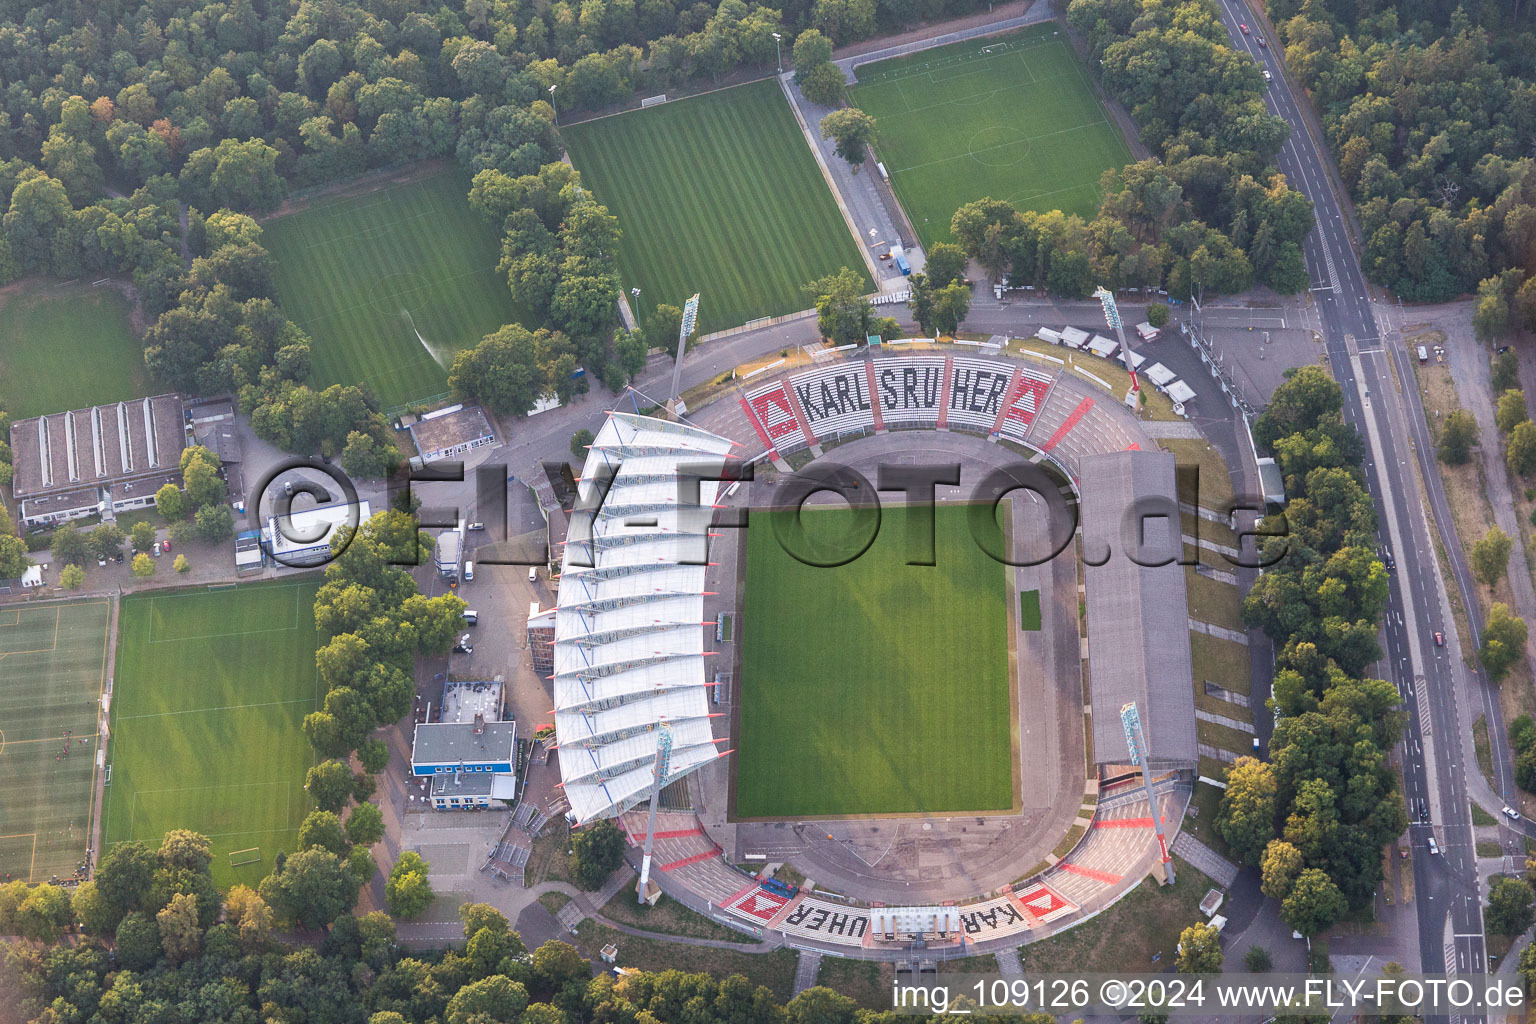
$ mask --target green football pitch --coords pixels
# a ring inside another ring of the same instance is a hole
[[[112,771],[104,814],[104,843],[139,840],[154,846],[168,829],[189,828],[212,839],[214,880],[222,889],[239,882],[253,885],[270,871],[277,851],[292,851],[297,829],[310,808],[302,783],[314,754],[301,727],[304,716],[319,705],[313,601],[319,582],[241,585],[236,588],[188,590],[123,598],[120,608],[109,761]],[[233,868],[229,853],[259,849],[260,861]]]
[[[877,151],[908,214],[925,245],[951,238],[949,226],[957,207],[987,196],[1040,212],[1057,209],[1091,218],[1101,199],[1097,184],[1102,171],[1129,163],[1129,149],[1093,93],[1078,60],[1051,24],[1000,37],[960,43],[858,68],[851,100],[879,122]]]
[[[85,856],[90,830],[93,781],[99,743],[98,706],[106,678],[109,602],[99,600],[0,608],[0,874],[33,882],[72,875]]]
[[[320,386],[367,383],[386,407],[429,398],[447,391],[446,374],[456,351],[473,346],[505,323],[528,321],[528,313],[513,302],[505,278],[498,274],[499,232],[476,216],[466,202],[470,179],[452,168],[362,194],[325,200],[265,224],[263,242],[277,262],[276,287],[286,313],[312,338],[313,381]]]
[[[143,357],[143,345],[130,331],[127,301],[115,290],[74,283],[54,283],[32,278],[0,303],[0,408],[16,419],[147,396],[151,385]]]
[[[963,505],[935,508],[934,566],[909,565],[911,520],[927,511],[895,506],[882,510],[877,536],[866,552],[845,566],[820,569],[785,551],[850,549],[835,538],[856,538],[862,529],[847,509],[806,509],[802,538],[781,543],[780,532],[794,517],[780,512],[754,514],[747,541],[735,806],[741,818],[996,811],[1014,807],[1014,728],[1008,646],[1008,582],[1005,567],[988,557],[971,538]]]
[[[700,293],[699,333],[734,327],[753,319],[809,308],[804,285],[843,266],[856,270],[872,290],[861,258],[777,82],[768,80],[561,129],[573,163],[597,196],[618,218],[623,232],[619,257],[625,288],[640,287],[640,318],[661,302],[681,307],[691,294]]]

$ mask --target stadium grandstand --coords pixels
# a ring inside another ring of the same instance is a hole
[[[1184,569],[1179,563],[1182,547],[1174,454],[1148,451],[1118,451],[1085,456],[1080,463],[1080,487],[1093,728],[1094,760],[1100,765],[1129,763],[1123,725],[1114,710],[1135,701],[1147,739],[1149,764],[1156,772],[1198,767],[1196,725],[1189,681],[1193,678]]]
[[[651,795],[659,749],[666,747],[667,781],[674,781],[719,756],[711,728],[704,645],[703,605],[708,529],[718,486],[702,479],[697,503],[680,503],[679,475],[718,476],[731,457],[732,442],[692,426],[632,414],[612,413],[590,445],[564,550],[555,625],[553,686],[556,736],[564,792],[577,822],[617,815]]]

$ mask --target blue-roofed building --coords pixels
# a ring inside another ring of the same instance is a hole
[[[500,720],[501,682],[449,682],[444,688],[441,721],[420,723],[415,726],[411,762],[412,775],[431,778],[430,797],[434,809],[461,810],[489,808],[495,800],[514,800],[517,791],[516,768],[516,723]]]

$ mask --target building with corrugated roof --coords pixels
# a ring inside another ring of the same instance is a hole
[[[155,505],[155,493],[166,483],[181,484],[180,457],[188,442],[182,397],[173,393],[20,420],[10,427],[14,471],[13,490],[23,528],[58,523],[98,514],[108,518],[120,512]]]

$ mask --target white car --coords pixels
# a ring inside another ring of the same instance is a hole
[[[1263,69],[1263,75],[1266,81],[1273,81],[1273,76],[1270,70],[1266,69]]]
[[[1440,851],[1435,838],[1432,834],[1427,841],[1429,852],[1433,855],[1438,855]]]
[[[1506,805],[1501,809],[1503,814],[1513,820],[1519,820],[1521,816],[1520,812],[1514,808]]]

